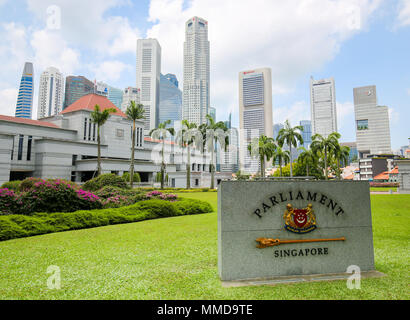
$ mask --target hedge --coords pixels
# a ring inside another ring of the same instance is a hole
[[[116,224],[136,222],[151,219],[176,216],[209,213],[213,211],[212,207],[209,203],[199,200],[182,198],[178,201],[172,202],[157,199],[142,201],[130,206],[117,208],[78,211],[74,212],[46,213],[36,213],[31,216],[19,215],[12,215],[0,216],[0,241],[49,233],[80,229],[97,227]]]

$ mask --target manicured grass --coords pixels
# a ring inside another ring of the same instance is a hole
[[[410,195],[371,195],[372,205],[376,269],[386,274],[387,277],[361,280],[361,290],[348,290],[345,281],[340,281],[278,285],[273,287],[267,286],[231,288],[222,288],[217,271],[217,213],[177,217],[52,234],[0,242],[0,299],[7,299],[406,299],[410,298],[408,287],[409,281]],[[48,276],[46,272],[49,265],[58,265],[61,270],[61,290],[48,290],[46,284]],[[217,193],[201,193],[183,194],[183,196],[209,201],[217,209]]]
[[[370,187],[370,191],[373,192],[389,192],[391,189],[393,192],[397,192],[397,187]]]

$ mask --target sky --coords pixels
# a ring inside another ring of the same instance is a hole
[[[183,45],[185,34],[185,22],[194,15],[208,20],[209,32],[211,71],[211,105],[217,109],[217,121],[226,121],[231,111],[233,116],[233,124],[238,126],[238,75],[240,71],[264,67],[272,68],[273,100],[273,123],[282,123],[288,118],[293,126],[301,120],[310,119],[310,100],[309,83],[311,75],[316,79],[333,77],[335,81],[339,132],[343,142],[355,141],[355,127],[353,97],[353,87],[376,85],[379,104],[389,106],[391,138],[393,151],[409,144],[410,128],[410,0],[189,0],[0,0],[0,108],[0,114],[14,115],[20,78],[25,61],[33,62],[35,72],[34,119],[37,113],[39,78],[42,71],[51,66],[58,68],[65,75],[82,75],[92,80],[103,81],[112,86],[120,88],[136,85],[136,39],[141,38],[157,38],[162,48],[162,74],[175,73],[182,87],[183,79]]]

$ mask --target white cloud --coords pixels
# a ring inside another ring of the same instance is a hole
[[[64,39],[72,46],[79,46],[96,51],[93,54],[102,55],[108,54],[113,55],[130,52],[135,52],[136,48],[136,37],[140,35],[138,29],[131,27],[128,19],[123,17],[115,16],[107,16],[106,13],[109,9],[130,4],[128,1],[118,0],[106,0],[102,1],[96,0],[55,0],[51,3],[61,9],[61,27],[59,31]],[[47,9],[51,4],[49,0],[27,0],[29,11],[30,9],[45,26],[50,17],[47,13]]]
[[[399,26],[406,26],[410,25],[410,0],[401,0],[399,4],[398,22]]]
[[[273,107],[273,121],[275,124],[279,123],[283,123],[287,120],[289,120],[292,126],[299,125],[299,120],[311,120],[311,115],[310,104],[305,101],[299,101],[288,107]]]
[[[95,75],[95,78],[101,81],[116,81],[120,79],[121,75],[122,72],[128,69],[132,69],[132,66],[125,64],[120,61],[114,60],[112,61],[105,61],[99,64],[90,65],[89,68]]]
[[[394,108],[390,107],[388,109],[389,115],[390,125],[393,125],[398,123],[400,119],[400,115],[399,114]]]
[[[162,48],[162,72],[175,72],[182,81],[182,63],[185,22],[196,14],[209,21],[209,34],[211,58],[211,104],[219,109],[224,109],[233,104],[237,105],[238,96],[238,73],[242,70],[268,66],[272,68],[272,79],[274,92],[278,94],[292,91],[297,79],[321,68],[327,62],[332,60],[345,40],[366,27],[369,17],[380,4],[380,0],[303,0],[296,2],[290,1],[236,0],[192,0],[186,8],[183,0],[151,0],[149,20],[156,24],[147,32],[148,37],[158,38]]]
[[[0,90],[0,114],[14,116],[16,106],[18,91],[16,88],[8,88],[6,89]]]
[[[34,51],[34,63],[36,70],[41,70],[40,73],[48,67],[53,66],[59,69],[65,75],[73,73],[80,65],[80,53],[77,51],[69,47],[67,43],[58,31],[44,29],[39,31],[34,32],[32,36],[31,45]]]

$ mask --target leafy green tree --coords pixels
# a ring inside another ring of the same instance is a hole
[[[161,189],[164,189],[165,176],[166,166],[164,158],[164,154],[165,140],[170,133],[172,136],[176,133],[175,132],[174,128],[167,128],[168,125],[171,124],[171,120],[166,120],[165,122],[158,124],[158,128],[151,130],[149,134],[153,139],[162,141],[162,150],[161,155],[162,159],[161,164]]]
[[[229,136],[227,133],[228,129],[223,121],[215,122],[211,116],[207,115],[206,117],[208,121],[206,124],[202,124],[199,128],[200,131],[205,138],[203,138],[203,150],[207,149],[208,152],[211,152],[211,161],[210,165],[211,177],[211,184],[210,188],[214,190],[214,180],[215,172],[214,157],[215,145],[219,142],[222,148],[226,150],[229,144]]]
[[[277,147],[273,155],[273,161],[274,163],[278,162],[279,163],[280,171],[280,175],[282,178],[282,167],[283,163],[285,166],[290,160],[290,152],[287,150],[282,149],[282,147],[278,146]]]
[[[279,131],[277,139],[278,143],[282,148],[285,143],[289,146],[290,158],[290,162],[293,163],[292,154],[292,147],[297,148],[298,143],[303,144],[304,143],[303,138],[300,132],[304,131],[303,130],[303,126],[299,126],[291,127],[291,126],[288,119],[287,121],[286,119],[284,128]],[[290,166],[290,177],[293,177],[293,173],[292,166]]]
[[[142,104],[136,104],[135,101],[131,101],[129,106],[127,107],[126,114],[128,119],[132,121],[133,121],[132,134],[132,145],[130,169],[130,184],[131,188],[133,188],[134,178],[134,166],[135,150],[136,128],[136,121],[140,119],[144,119],[144,111],[145,111]]]
[[[306,175],[309,176],[309,168],[312,168],[317,165],[318,160],[316,154],[310,149],[308,149],[308,150],[303,147],[301,147],[300,150],[304,151],[299,155],[298,160],[298,162],[302,165],[306,166]]]
[[[342,136],[337,132],[333,132],[326,138],[319,134],[315,134],[312,138],[311,148],[314,153],[319,156],[323,156],[324,160],[324,165],[325,179],[328,180],[328,159],[339,145],[338,139]]]
[[[102,171],[101,166],[101,142],[100,129],[106,122],[111,114],[116,113],[117,110],[114,108],[107,108],[101,111],[100,106],[96,104],[93,111],[91,113],[91,121],[96,124],[97,124],[97,144],[98,148],[97,167],[97,175],[100,176]]]
[[[341,162],[345,166],[347,165],[350,153],[350,148],[347,146],[340,146],[340,144],[338,144],[334,150],[333,154],[334,154],[335,161],[337,166],[336,174],[339,180],[341,179],[341,171],[340,166]]]
[[[270,160],[273,157],[276,147],[275,143],[273,138],[267,137],[266,135],[262,135],[258,138],[254,138],[248,146],[248,151],[252,157],[259,158],[260,164],[260,176],[265,179],[265,162]]]

